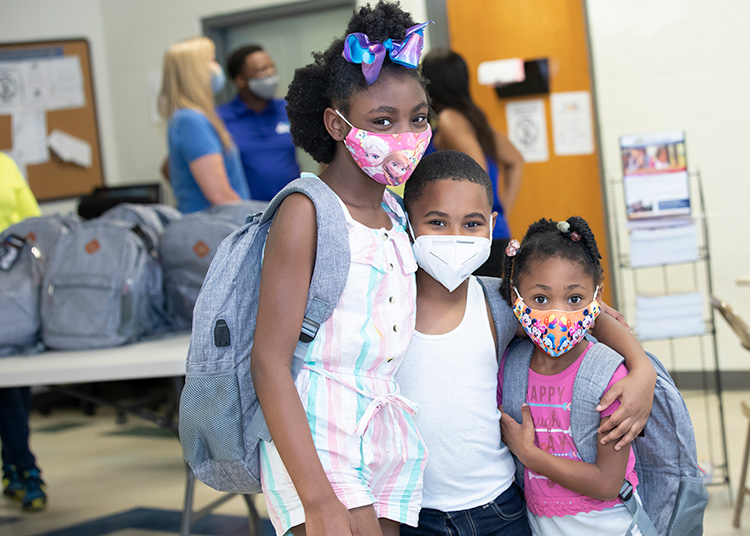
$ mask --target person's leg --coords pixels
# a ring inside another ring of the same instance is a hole
[[[28,407],[30,394],[30,389],[26,386],[16,388],[0,388],[0,440],[2,447],[3,465],[13,465],[21,472],[36,468],[35,459],[29,447]]]
[[[29,432],[28,421],[30,409],[30,389],[26,387],[0,389],[0,441],[3,447],[3,480],[5,487],[4,494],[21,499],[23,509],[29,511],[36,511],[45,508],[47,500],[39,470],[36,465],[35,458],[29,447]]]

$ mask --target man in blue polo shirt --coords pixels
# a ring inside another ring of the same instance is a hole
[[[274,99],[278,81],[278,77],[275,65],[269,54],[257,45],[247,45],[232,52],[227,62],[227,74],[237,88],[238,94],[232,101],[217,107],[217,111],[233,138],[239,150],[244,170],[253,199],[269,200],[288,183],[298,177],[300,173],[290,132],[285,100]]]

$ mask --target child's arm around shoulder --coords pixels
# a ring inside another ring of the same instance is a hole
[[[262,410],[275,445],[296,488],[305,510],[307,534],[350,534],[351,521],[349,513],[336,496],[325,474],[313,442],[305,412],[291,375],[292,358],[302,326],[315,258],[317,235],[315,207],[311,200],[302,194],[291,194],[279,207],[268,235],[262,267],[257,321],[251,360],[251,372]]]
[[[502,412],[501,421],[502,436],[503,440],[526,468],[545,476],[552,481],[570,490],[585,496],[604,501],[616,499],[625,477],[630,449],[629,445],[617,451],[612,444],[605,444],[601,441],[602,433],[597,433],[597,450],[596,461],[592,464],[576,460],[558,457],[544,451],[534,444],[535,433],[533,421],[529,406],[525,404],[521,408],[523,421],[520,425],[508,413]],[[603,426],[610,417],[604,417],[600,422]]]
[[[645,425],[651,410],[656,379],[656,371],[639,343],[628,329],[610,314],[600,314],[591,332],[596,338],[623,356],[629,372],[628,376],[613,385],[604,395],[597,409],[602,410],[606,408],[616,399],[620,398],[621,406],[600,426],[599,431],[603,436],[600,441],[607,443],[618,440],[615,446],[618,450],[629,443],[638,435]]]

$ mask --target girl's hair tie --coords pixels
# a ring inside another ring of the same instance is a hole
[[[519,241],[515,239],[511,239],[505,249],[505,252],[508,257],[513,257],[516,255],[520,245]]]
[[[570,224],[566,221],[562,220],[564,221],[559,221],[557,224],[557,230],[565,234],[569,232],[570,228]]]
[[[580,241],[581,237],[577,232],[574,231],[570,233],[570,237],[572,241],[576,242]]]
[[[383,62],[387,54],[392,62],[414,69],[418,67],[423,45],[423,35],[425,27],[433,21],[430,21],[407,28],[404,40],[395,41],[389,38],[385,42],[371,41],[365,33],[351,33],[346,36],[342,56],[350,63],[361,63],[362,71],[369,86],[373,84],[378,78]]]

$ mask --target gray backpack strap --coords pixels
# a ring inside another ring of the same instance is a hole
[[[642,505],[636,498],[634,493],[634,489],[630,482],[625,480],[618,495],[628,510],[632,517],[632,521],[625,536],[632,536],[636,524],[642,536],[659,536],[658,532]]]
[[[583,461],[590,463],[595,463],[597,450],[597,430],[600,424],[600,413],[595,409],[604,393],[609,382],[618,366],[623,363],[623,358],[604,344],[597,343],[586,352],[575,379],[573,390],[571,413],[571,433],[574,444]]]
[[[305,344],[313,340],[320,326],[331,314],[339,301],[347,280],[351,255],[347,225],[341,202],[334,192],[319,178],[311,174],[303,173],[301,178],[295,180],[274,197],[260,219],[260,226],[271,219],[280,205],[287,196],[296,193],[302,193],[312,200],[315,206],[317,229],[317,245],[316,256],[300,341]],[[295,350],[295,356],[305,355]],[[298,350],[306,350],[306,345],[303,349],[298,346]]]
[[[528,389],[528,373],[535,345],[528,339],[519,339],[512,342],[503,358],[503,396],[502,401],[503,411],[520,423],[522,422],[521,406],[525,402]],[[514,455],[516,467],[516,481],[522,488],[524,481],[524,467]]]
[[[496,334],[499,340],[499,335],[502,331],[503,327],[499,321],[501,308],[507,308],[508,304],[503,300],[498,290],[502,279],[486,276],[478,276],[477,280],[483,289],[486,300],[489,305]],[[498,345],[497,352],[497,358],[499,363],[505,349]]]

